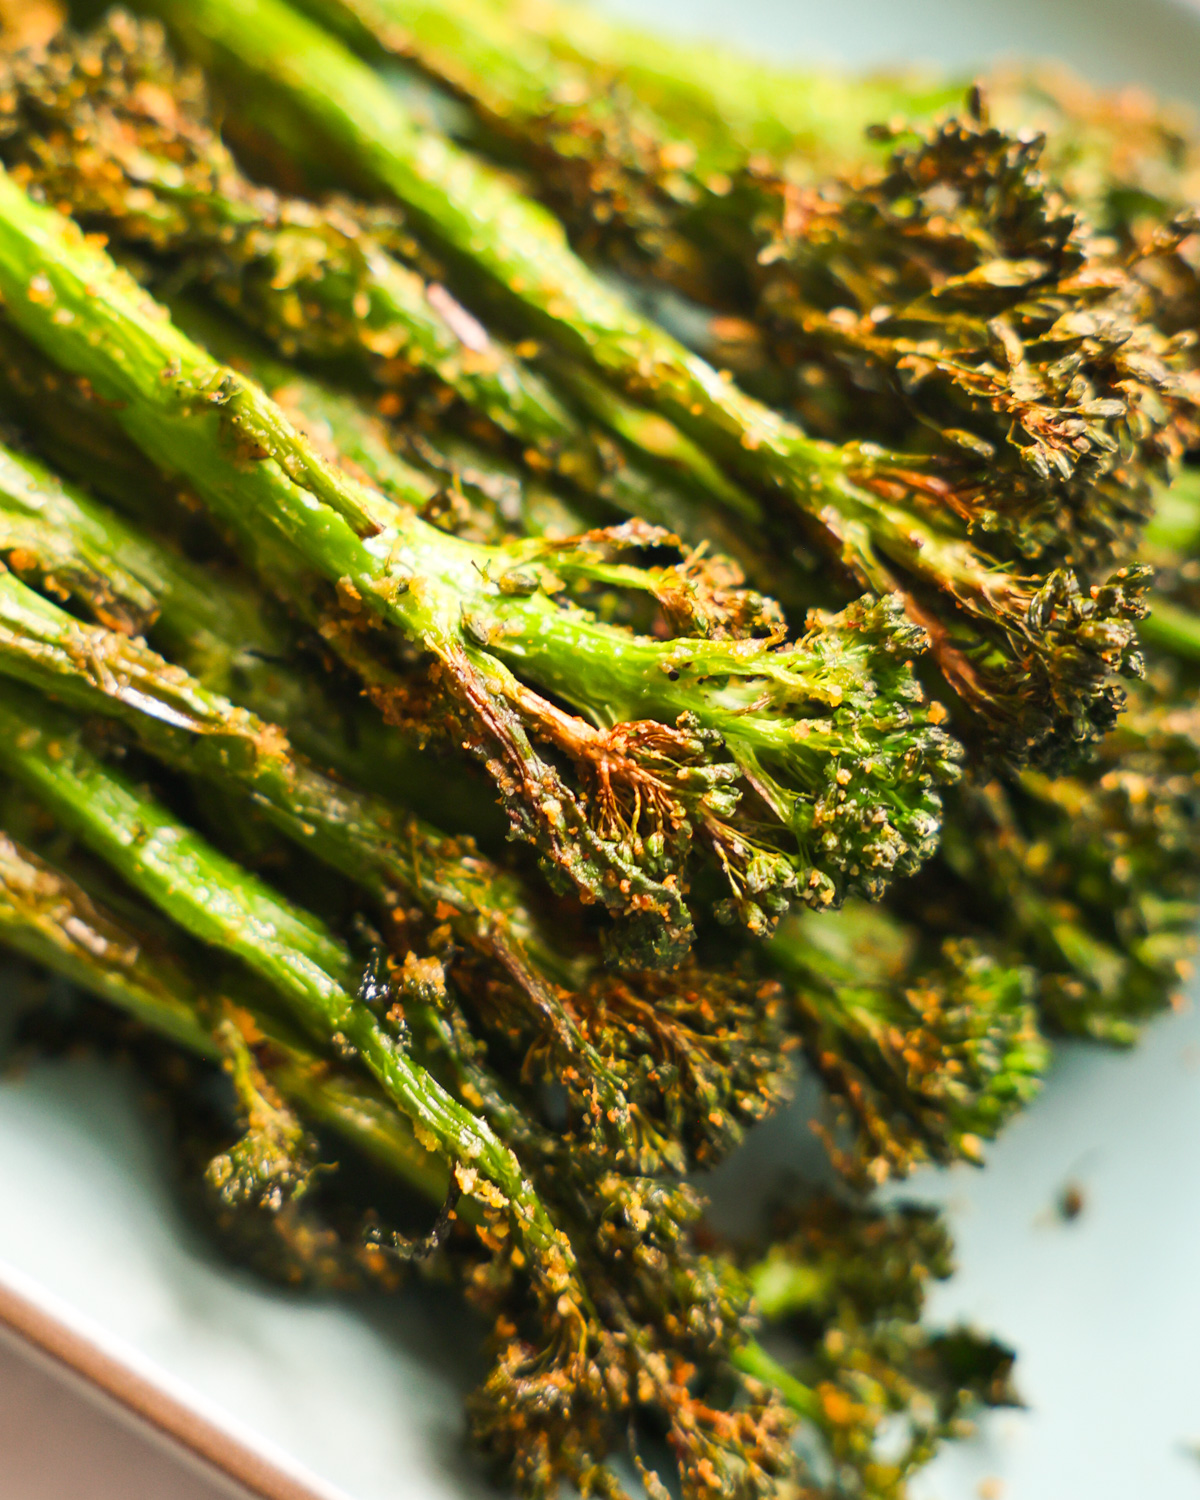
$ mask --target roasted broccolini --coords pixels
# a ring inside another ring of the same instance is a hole
[[[924,1163],[983,1162],[984,1146],[1036,1092],[1057,1031],[1127,1043],[1185,974],[1200,897],[1200,729],[1192,705],[1200,656],[1200,521],[1186,453],[1196,442],[1195,280],[1184,126],[1150,112],[1120,150],[1114,105],[1015,73],[972,94],[943,79],[795,77],[643,36],[545,0],[146,0],[96,27],[0,62],[0,943],[111,1003],[28,1023],[27,1039],[120,1037],[175,1111],[191,1190],[234,1255],[295,1285],[395,1287],[403,1265],[426,1263],[489,1319],[491,1369],[468,1405],[473,1438],[505,1483],[545,1500],[561,1485],[619,1500],[626,1451],[651,1495],[700,1500],[891,1498],[978,1406],[1013,1400],[1010,1351],[975,1333],[922,1326],[925,1287],[951,1268],[947,1234],[928,1212],[872,1205],[869,1190]],[[798,1068],[817,1075],[834,1192],[801,1191],[760,1236],[727,1243],[705,1219],[702,1174],[793,1093]]]

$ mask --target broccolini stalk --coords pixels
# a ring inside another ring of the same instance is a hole
[[[428,807],[437,797],[425,759],[373,713],[330,695],[321,672],[306,670],[293,633],[261,595],[218,564],[196,567],[168,545],[134,529],[81,491],[64,484],[31,458],[0,449],[0,466],[11,482],[0,486],[0,516],[7,508],[11,491],[22,511],[39,515],[39,530],[48,534],[52,516],[54,547],[73,565],[89,557],[104,577],[121,576],[123,561],[153,606],[151,640],[175,663],[184,665],[209,693],[234,700],[262,720],[272,721],[318,765],[332,765],[345,781],[369,788],[403,805]],[[431,913],[445,900],[462,914],[477,907],[509,928],[499,949],[524,954],[548,984],[571,983],[577,967],[538,931],[529,894],[470,847],[470,839],[451,839],[407,815],[392,858],[398,869],[410,856],[414,872],[419,868]],[[24,357],[18,374],[39,383],[23,391],[22,411],[30,415],[47,408],[69,415],[73,434],[90,427],[90,437],[73,457],[82,470],[101,462],[96,476],[108,481],[127,470],[124,438],[105,432],[98,407],[75,404],[72,392],[41,383],[44,372],[9,340],[3,352]],[[472,785],[460,783],[440,800],[453,807],[463,828],[488,811],[472,805]],[[148,470],[133,488],[155,495],[155,475]],[[278,728],[263,729],[263,743],[282,743]],[[478,921],[472,916],[458,932],[464,942]],[[461,878],[460,900],[454,900],[451,886]],[[454,851],[449,864],[439,851]]]
[[[198,567],[171,545],[135,529],[80,490],[65,485],[32,459],[5,451],[4,466],[12,483],[0,483],[0,512],[36,526],[36,539],[76,575],[90,569],[108,598],[118,598],[121,609],[135,609],[153,644],[215,691],[284,726],[295,743],[318,765],[333,766],[343,777],[405,803],[443,810],[424,756],[353,696],[335,694],[322,673],[304,669],[305,647],[271,601],[235,572],[215,560]],[[110,431],[98,406],[86,400],[7,329],[0,329],[0,380],[26,423],[36,425],[61,465],[102,486],[117,503],[160,519],[179,506],[166,485],[117,431]],[[460,786],[452,805],[461,812],[465,798]]]
[[[650,452],[660,472],[642,475],[631,470],[608,438],[591,433],[540,376],[497,343],[445,290],[394,259],[407,242],[401,224],[341,201],[320,208],[253,185],[243,176],[209,123],[203,78],[179,70],[163,46],[161,29],[119,13],[84,40],[65,37],[44,55],[20,55],[7,63],[4,157],[24,183],[114,239],[183,261],[183,270],[274,343],[287,359],[352,360],[388,392],[388,409],[444,421],[444,408],[457,397],[470,420],[506,432],[534,470],[556,471],[586,493],[602,494],[621,510],[673,525],[690,523],[697,497],[673,494],[667,466],[682,466],[698,492],[711,488],[727,505],[755,510],[703,455],[660,419],[630,409],[607,416],[625,437]],[[736,547],[739,533],[712,507],[710,531]],[[149,102],[167,96],[173,101],[167,113]]]
[[[953,1273],[952,1250],[947,1230],[931,1210],[910,1206],[881,1210],[818,1195],[801,1206],[780,1212],[771,1228],[769,1249],[745,1268],[766,1323],[797,1334],[806,1352],[790,1370],[812,1389],[815,1418],[826,1439],[835,1470],[836,1495],[862,1500],[903,1500],[907,1480],[931,1459],[944,1440],[970,1432],[970,1418],[980,1407],[1020,1405],[1011,1381],[1014,1354],[1000,1343],[964,1327],[934,1332],[920,1322],[928,1287]],[[763,1378],[779,1377],[769,1364]]]
[[[385,912],[414,899],[432,921],[448,921],[456,938],[491,963],[535,1012],[560,1073],[582,1080],[584,1095],[591,1093],[591,1125],[628,1133],[628,1105],[615,1078],[574,1022],[520,940],[525,918],[516,887],[465,847],[443,837],[411,815],[397,815],[384,803],[331,780],[296,756],[283,731],[211,692],[139,643],[102,628],[81,624],[7,575],[0,575],[0,672],[84,712],[108,714],[127,724],[147,750],[179,769],[247,791],[258,808],[289,837],[366,888]]]
[[[569,536],[613,520],[612,508],[573,495],[569,501],[492,453],[450,433],[439,433],[435,442],[415,433],[408,446],[423,468],[418,469],[397,451],[404,435],[352,393],[311,377],[272,355],[263,344],[213,306],[196,298],[172,296],[169,304],[177,326],[217,358],[243,371],[267,391],[326,457],[373,485],[394,501],[416,507],[424,519],[469,540],[493,543],[515,534],[546,535],[545,517],[550,516],[549,529]]]
[[[503,455],[445,429],[431,439],[418,430],[400,428],[367,411],[359,400],[274,358],[211,305],[173,294],[169,303],[177,325],[221,360],[240,369],[265,388],[330,460],[339,463],[401,504],[417,505],[423,518],[470,541],[497,542],[514,535],[567,536],[610,523],[616,510],[654,522],[732,557],[759,584],[770,583],[796,597],[795,569],[772,559],[728,516],[681,495],[657,473],[620,461],[614,452],[608,478],[599,488],[602,498],[557,488],[530,466],[509,463]],[[629,406],[612,392],[565,368],[559,373],[609,425],[624,432],[635,426],[637,443],[666,461],[676,449],[669,424]],[[735,498],[734,509],[749,519],[761,519],[761,509],[744,496]],[[418,470],[396,454],[398,443],[424,468]]]
[[[87,387],[61,371],[7,325],[0,323],[0,383],[9,411],[60,471],[89,487],[144,529],[140,532],[77,489],[67,487],[29,458],[20,460],[30,482],[54,493],[52,529],[44,513],[37,527],[79,571],[104,554],[110,592],[129,569],[155,601],[150,642],[212,689],[286,727],[294,742],[317,764],[334,767],[345,779],[430,812],[455,827],[487,822],[486,789],[460,781],[451,798],[413,743],[390,727],[360,698],[355,685],[339,684],[311,667],[330,653],[318,634],[298,633],[273,601],[219,554],[198,566],[180,552],[197,539],[204,554],[214,553],[213,536],[192,537],[201,505],[153,467],[123,434]],[[388,494],[413,471],[382,449],[379,433],[353,402],[294,373],[279,394],[323,449],[336,436],[348,449],[337,457],[355,473],[369,465],[373,481]],[[212,336],[215,320],[188,304],[188,321]],[[14,507],[0,486],[0,507],[25,515],[23,501]],[[246,340],[237,338],[236,362],[242,363]],[[267,361],[272,379],[280,372]]]
[[[299,199],[284,200],[249,183],[203,122],[203,79],[173,70],[154,28],[139,28],[117,15],[78,51],[70,38],[61,38],[47,54],[27,53],[4,59],[13,110],[3,131],[23,169],[56,202],[65,187],[79,218],[127,217],[127,236],[158,252],[190,252],[196,259],[195,272],[235,308],[253,313],[289,355],[338,356],[358,346],[395,370],[424,373],[465,397],[473,408],[540,450],[570,425],[553,394],[480,331],[473,338],[465,310],[389,256],[385,238],[401,239],[400,224],[380,217],[376,234],[348,203],[323,213]],[[86,123],[90,149],[76,164],[66,159],[67,136]],[[112,168],[145,186],[121,211],[121,180]],[[156,85],[169,91],[170,110],[147,108],[147,90]],[[91,72],[97,97],[89,99],[79,85]],[[222,275],[217,253],[231,269]]]
[[[376,190],[401,199],[416,223],[526,331],[539,334],[672,420],[745,481],[762,487],[858,585],[883,594],[903,585],[911,613],[931,630],[932,648],[947,680],[983,729],[1017,758],[1059,754],[1103,731],[1116,715],[1113,674],[1137,671],[1129,620],[1138,609],[1121,585],[1086,602],[1069,574],[1027,577],[984,556],[958,520],[936,473],[922,472],[922,461],[855,447],[834,449],[813,440],[777,413],[753,400],[603,285],[565,246],[560,227],[498,176],[434,133],[419,129],[372,70],[278,0],[144,0],[202,60],[234,83],[240,107],[263,111],[266,128],[300,126],[292,150],[317,136],[335,160],[349,162]]]
[[[553,546],[536,540],[487,549],[446,536],[325,462],[258,388],[199,349],[100,251],[53,211],[34,205],[5,173],[0,179],[0,285],[9,319],[48,355],[117,406],[114,419],[154,463],[189,483],[270,580],[274,557],[289,559],[288,587],[294,598],[304,575],[324,580],[343,633],[379,624],[427,653],[445,716],[489,765],[515,829],[590,899],[643,922],[637,937],[660,962],[677,957],[691,929],[681,887],[694,838],[728,875],[733,907],[754,926],[795,894],[824,905],[849,890],[879,891],[891,871],[911,871],[930,852],[937,825],[937,784],[954,775],[954,744],[928,720],[908,664],[923,642],[893,600],[861,602],[838,617],[816,621],[800,643],[786,644],[757,597],[723,593],[693,567],[647,570],[606,562],[605,551],[662,540],[638,527]],[[639,637],[556,603],[549,592],[575,577],[656,597],[679,632],[673,640]],[[578,791],[533,748],[530,733],[548,742],[576,768]],[[558,694],[594,719],[573,718],[530,685]],[[744,792],[761,804],[754,823],[738,805]]]
[[[212,1060],[220,1054],[192,999],[193,990],[180,969],[181,986],[147,955],[145,942],[91,900],[80,887],[0,831],[0,942],[124,1009],[164,1036]]]
[[[826,64],[812,71],[769,64],[729,43],[665,35],[640,28],[590,6],[579,7],[556,0],[485,0],[542,39],[555,57],[627,79],[643,105],[685,137],[697,139],[705,150],[780,156],[790,151],[839,164],[862,149],[867,126],[898,114],[924,114],[955,104],[963,86],[921,66],[865,74]],[[362,4],[394,4],[397,0],[362,0]],[[304,4],[333,4],[336,0],[304,0]],[[728,156],[713,165],[730,165]]]
[[[711,291],[721,247],[700,242],[689,232],[711,201],[727,199],[748,156],[769,153],[809,172],[863,156],[868,124],[952,103],[957,92],[938,81],[916,78],[851,79],[828,70],[788,80],[790,88],[773,90],[773,74],[724,48],[718,53],[624,30],[590,10],[540,5],[497,6],[484,0],[301,0],[300,7],[371,60],[401,59],[450,91],[473,112],[477,143],[529,170],[530,188],[563,218],[585,252],[596,251],[635,271],[669,263],[673,279],[702,292]]]
[[[533,1193],[516,1158],[489,1128],[451,1098],[355,996],[350,954],[315,916],[292,906],[214,850],[160,806],[85,750],[69,722],[14,688],[0,691],[0,760],[7,771],[61,823],[145,897],[197,939],[238,958],[268,985],[279,1003],[315,1036],[359,1059],[413,1126],[416,1138],[451,1164],[464,1191],[506,1214],[514,1235],[528,1249],[534,1274],[546,1277],[570,1304],[581,1294],[574,1280],[572,1251]]]
[[[947,122],[899,154],[883,178],[812,191],[781,170],[773,180],[763,162],[743,160],[726,210],[725,241],[741,236],[742,281],[756,306],[753,337],[765,338],[777,363],[799,374],[793,391],[821,427],[831,395],[813,381],[824,363],[848,386],[839,403],[852,431],[903,449],[933,447],[956,478],[943,497],[972,523],[1018,553],[1086,564],[1128,552],[1149,507],[1145,470],[1176,457],[1197,435],[1195,378],[1180,370],[1170,343],[1145,326],[1148,296],[1135,277],[1096,263],[1077,214],[1044,184],[1036,170],[1043,143],[964,120]],[[409,5],[406,0],[332,0],[331,9],[375,15],[374,30],[423,57],[423,38],[432,50],[426,69],[453,71],[473,45],[520,58],[521,24],[471,0]],[[637,206],[613,165],[616,207],[592,190],[581,194],[575,213],[598,211],[603,231]],[[484,115],[504,114],[498,95],[511,86],[510,68],[480,66],[458,89],[481,89]],[[526,111],[525,129],[552,112],[546,74],[530,67],[520,93],[542,92],[543,109]],[[662,276],[678,281],[696,260],[669,248],[662,255]],[[477,10],[507,34],[489,44]],[[569,158],[583,174],[603,175],[581,152]],[[563,151],[577,151],[578,128],[563,128]]]
[[[147,1027],[212,1062],[223,1054],[212,1033],[230,1000],[246,1031],[261,1038],[272,1082],[317,1122],[330,1127],[435,1202],[444,1198],[448,1181],[444,1164],[418,1144],[408,1122],[371,1085],[315,1056],[288,1028],[250,995],[245,980],[226,974],[213,994],[199,991],[191,977],[195,956],[172,946],[163,933],[140,930],[127,914],[119,915],[93,900],[75,880],[0,832],[0,941],[135,1017]]]
[[[63,537],[56,494],[38,487],[12,456],[0,451],[0,559],[16,575],[28,579],[59,599],[73,599],[115,629],[129,631],[144,629],[156,613],[155,598],[138,576],[143,558],[135,555],[132,568],[122,561],[122,544],[107,535],[102,527],[91,528],[84,520],[71,537]]]
[[[967,937],[947,938],[939,947],[883,910],[851,903],[837,916],[790,917],[774,935],[767,950],[771,966],[787,981],[794,1021],[810,1063],[833,1099],[836,1129],[824,1134],[834,1163],[852,1180],[880,1182],[925,1161],[982,1160],[982,1144],[1035,1095],[1049,1059],[1032,1004],[1033,973],[1004,961]],[[838,1138],[848,1126],[850,1141]]]

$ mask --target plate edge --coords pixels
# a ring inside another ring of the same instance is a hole
[[[28,1294],[22,1274],[0,1261],[0,1327],[44,1360],[117,1404],[155,1436],[161,1437],[209,1472],[235,1481],[260,1500],[348,1500],[344,1493],[286,1469],[269,1456],[108,1349],[65,1318],[56,1315],[42,1298]]]

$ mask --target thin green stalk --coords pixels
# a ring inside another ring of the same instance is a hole
[[[122,1008],[160,1034],[211,1061],[219,1058],[219,1050],[192,1000],[192,989],[180,970],[181,987],[172,983],[173,976],[152,958],[144,935],[136,935],[111,913],[99,909],[81,889],[0,830],[0,942]]]
[[[23,422],[35,425],[41,416],[64,417],[80,447],[60,452],[61,432],[42,433],[59,462],[100,486],[113,502],[144,517],[147,529],[141,531],[75,486],[67,485],[34,459],[5,449],[0,457],[0,527],[25,524],[59,571],[74,578],[87,569],[97,582],[80,603],[108,622],[113,604],[97,607],[97,590],[107,602],[116,599],[120,620],[136,618],[153,645],[212,690],[285,727],[295,743],[316,765],[332,767],[344,778],[409,806],[440,807],[425,757],[355,697],[336,694],[320,671],[307,670],[297,634],[274,604],[240,574],[217,560],[197,566],[169,542],[148,533],[170,499],[162,482],[118,433],[107,431],[99,408],[77,405],[57,386],[51,367],[36,368],[40,357],[4,328],[0,332],[0,362]],[[456,794],[454,807],[461,813],[471,787]],[[40,586],[53,591],[38,569],[32,570]]]
[[[139,643],[101,627],[82,624],[8,575],[0,575],[0,672],[82,712],[118,718],[150,753],[184,772],[242,790],[285,835],[365,888],[386,912],[402,901],[415,900],[432,921],[448,921],[456,939],[488,960],[511,982],[547,1033],[564,1069],[583,1069],[594,1094],[594,1112],[599,1128],[628,1134],[628,1107],[617,1081],[574,1022],[520,937],[527,920],[516,884],[412,815],[399,815],[385,803],[331,780],[295,755],[283,731],[213,693]]]
[[[397,196],[438,240],[478,270],[498,294],[511,297],[569,352],[597,365],[623,385],[695,428],[721,451],[745,447],[745,461],[756,476],[801,493],[838,465],[837,456],[757,406],[598,281],[570,253],[555,222],[477,162],[431,132],[418,129],[386,86],[325,34],[277,0],[187,0],[157,0],[144,7],[160,13],[194,53],[219,71],[237,70],[260,85],[259,99],[280,94],[301,118],[323,133],[380,190]]]
[[[612,507],[550,489],[547,480],[533,477],[500,455],[446,429],[433,436],[389,424],[355,393],[312,376],[272,354],[266,345],[215,305],[193,296],[171,296],[169,304],[175,324],[216,358],[245,372],[272,397],[331,459],[402,505],[412,506],[429,518],[445,506],[446,516],[438,526],[470,539],[494,542],[510,536],[544,534],[537,517],[543,512],[554,516],[554,530],[572,535],[611,522],[617,514]],[[420,468],[396,451],[401,443]],[[466,511],[460,526],[457,512],[460,499]]]
[[[806,155],[837,165],[864,154],[866,127],[897,115],[925,114],[958,103],[969,82],[917,69],[865,75],[828,65],[812,71],[765,62],[728,44],[670,36],[636,26],[597,7],[550,0],[299,0],[299,7],[335,28],[357,48],[409,58],[431,74],[445,68],[449,85],[461,88],[463,73],[497,75],[492,86],[523,117],[536,117],[548,94],[580,98],[579,73],[598,83],[625,83],[639,106],[697,151],[695,165],[685,159],[675,170],[700,174],[729,170],[749,154]]]
[[[507,1213],[514,1230],[529,1247],[544,1274],[568,1287],[572,1281],[573,1254],[530,1187],[517,1160],[491,1130],[449,1096],[354,996],[354,965],[348,950],[316,917],[291,905],[209,846],[155,802],[84,749],[70,723],[16,689],[0,691],[0,764],[68,829],[154,905],[196,939],[236,957],[268,984],[288,1013],[315,1036],[359,1059],[413,1126],[417,1139],[456,1168],[464,1185],[477,1184],[476,1193]]]
[[[1139,629],[1148,646],[1189,661],[1200,661],[1200,618],[1161,595],[1152,595],[1150,599],[1150,611]]]
[[[757,1342],[751,1341],[738,1346],[731,1354],[731,1363],[744,1374],[778,1391],[790,1407],[801,1416],[818,1423],[823,1422],[824,1416],[818,1394],[802,1382]]]
[[[156,613],[155,597],[142,580],[146,571],[144,555],[124,537],[118,538],[82,519],[70,540],[62,538],[61,511],[56,493],[34,485],[22,467],[0,452],[0,557],[11,571],[38,584],[56,597],[76,600],[97,617],[121,630],[145,629]]]
[[[102,581],[120,577],[125,558],[136,586],[147,595],[153,620],[147,633],[151,644],[210,690],[281,726],[314,765],[332,767],[341,778],[403,806],[451,814],[455,828],[492,830],[485,793],[463,777],[448,794],[428,758],[352,693],[338,694],[315,661],[305,661],[305,645],[271,601],[239,574],[214,561],[200,567],[181,555],[169,542],[139,531],[78,488],[65,484],[31,457],[0,449],[0,517],[16,502],[19,516],[34,496],[40,517],[37,530],[72,567],[81,558],[91,558]],[[125,440],[117,433],[118,449],[104,448],[105,463],[92,442],[70,457],[112,491],[113,476],[123,474]],[[158,495],[153,470],[141,482],[133,481],[119,499],[144,512],[147,528],[154,523]],[[569,967],[528,927],[522,937],[538,955],[539,967],[565,981]],[[526,901],[510,895],[505,878],[495,871],[495,887],[486,905],[511,914]],[[97,410],[68,410],[77,432],[98,415]],[[38,393],[53,403],[58,392],[49,386]],[[447,841],[438,833],[429,849],[435,865],[433,850]],[[413,833],[419,849],[425,834]]]
[[[783,79],[730,50],[687,46],[619,27],[588,8],[522,3],[502,6],[477,0],[301,0],[297,7],[329,27],[364,57],[377,62],[401,60],[450,92],[472,112],[472,142],[505,162],[513,158],[530,173],[530,191],[554,208],[584,250],[606,254],[634,271],[654,270],[702,295],[721,282],[723,253],[742,204],[734,184],[755,157],[786,161],[792,178],[799,181],[872,155],[868,125],[921,114],[959,102],[967,86],[917,76],[852,78],[829,69]],[[726,233],[705,233],[710,217]]]
[[[173,950],[164,935],[140,930],[131,920],[99,905],[72,879],[0,831],[0,942],[128,1013],[157,1033],[209,1061],[218,1062],[223,1054],[212,1033],[227,998],[246,1014],[268,1044],[267,1074],[286,1097],[301,1106],[312,1119],[330,1127],[380,1165],[392,1171],[433,1202],[443,1201],[449,1180],[444,1164],[418,1144],[407,1119],[396,1111],[379,1091],[312,1054],[288,1028],[246,994],[247,987],[228,975],[210,992],[199,990],[191,977],[195,956]]]
[[[356,397],[278,360],[222,313],[193,297],[172,297],[169,304],[176,324],[217,358],[244,372],[265,389],[328,456],[399,503],[413,505],[427,515],[445,496],[437,481],[468,493],[473,512],[464,529],[445,527],[472,540],[500,541],[506,537],[576,534],[605,525],[621,513],[652,522],[689,541],[715,547],[738,562],[758,587],[777,586],[794,602],[797,581],[785,560],[769,560],[742,522],[762,520],[761,508],[745,495],[730,494],[730,514],[697,511],[695,498],[682,495],[653,471],[618,462],[601,488],[602,504],[559,489],[448,431],[438,431],[435,442],[409,432],[412,455],[427,467],[419,471],[396,453],[388,435],[397,431],[370,413]],[[567,360],[555,364],[556,376],[585,407],[644,452],[667,464],[708,465],[702,453],[653,413],[622,401],[615,391]],[[813,602],[806,596],[798,606],[806,610]]]

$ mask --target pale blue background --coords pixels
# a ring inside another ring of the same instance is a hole
[[[1032,1410],[989,1418],[979,1439],[948,1451],[919,1485],[918,1500],[974,1500],[981,1480],[1002,1479],[1004,1500],[1197,1500],[1200,1465],[1187,1446],[1200,1440],[1200,1018],[1191,1012],[1160,1021],[1137,1054],[1119,1056],[1076,1047],[1063,1054],[1044,1097],[994,1148],[988,1170],[922,1174],[905,1191],[947,1204],[958,1239],[962,1272],[934,1298],[934,1314],[946,1320],[968,1316],[1020,1346],[1019,1382]],[[223,1406],[357,1500],[456,1500],[488,1493],[459,1450],[472,1331],[454,1302],[421,1290],[386,1307],[319,1304],[278,1297],[212,1263],[178,1219],[159,1159],[127,1078],[78,1063],[37,1069],[24,1080],[0,1083],[0,1255],[199,1393]],[[1200,102],[1200,15],[1166,0],[893,0],[611,0],[613,9],[712,36],[738,37],[768,55],[811,61],[838,59],[869,64],[921,60],[962,66],[1019,53],[1058,56],[1100,80],[1141,82]],[[812,1152],[803,1109],[770,1123],[716,1185],[721,1215],[736,1222],[779,1170]],[[1052,1202],[1069,1178],[1086,1189],[1085,1213],[1070,1226],[1055,1219]],[[89,1500],[109,1500],[99,1471]],[[46,1490],[43,1500],[75,1500]]]
[[[1194,7],[1185,0],[607,0],[606,9],[692,36],[737,39],[763,56],[799,61],[833,60],[868,66],[917,61],[969,67],[988,59],[1017,55],[1061,58],[1099,82],[1142,82],[1179,97],[1200,101],[1200,63]]]

